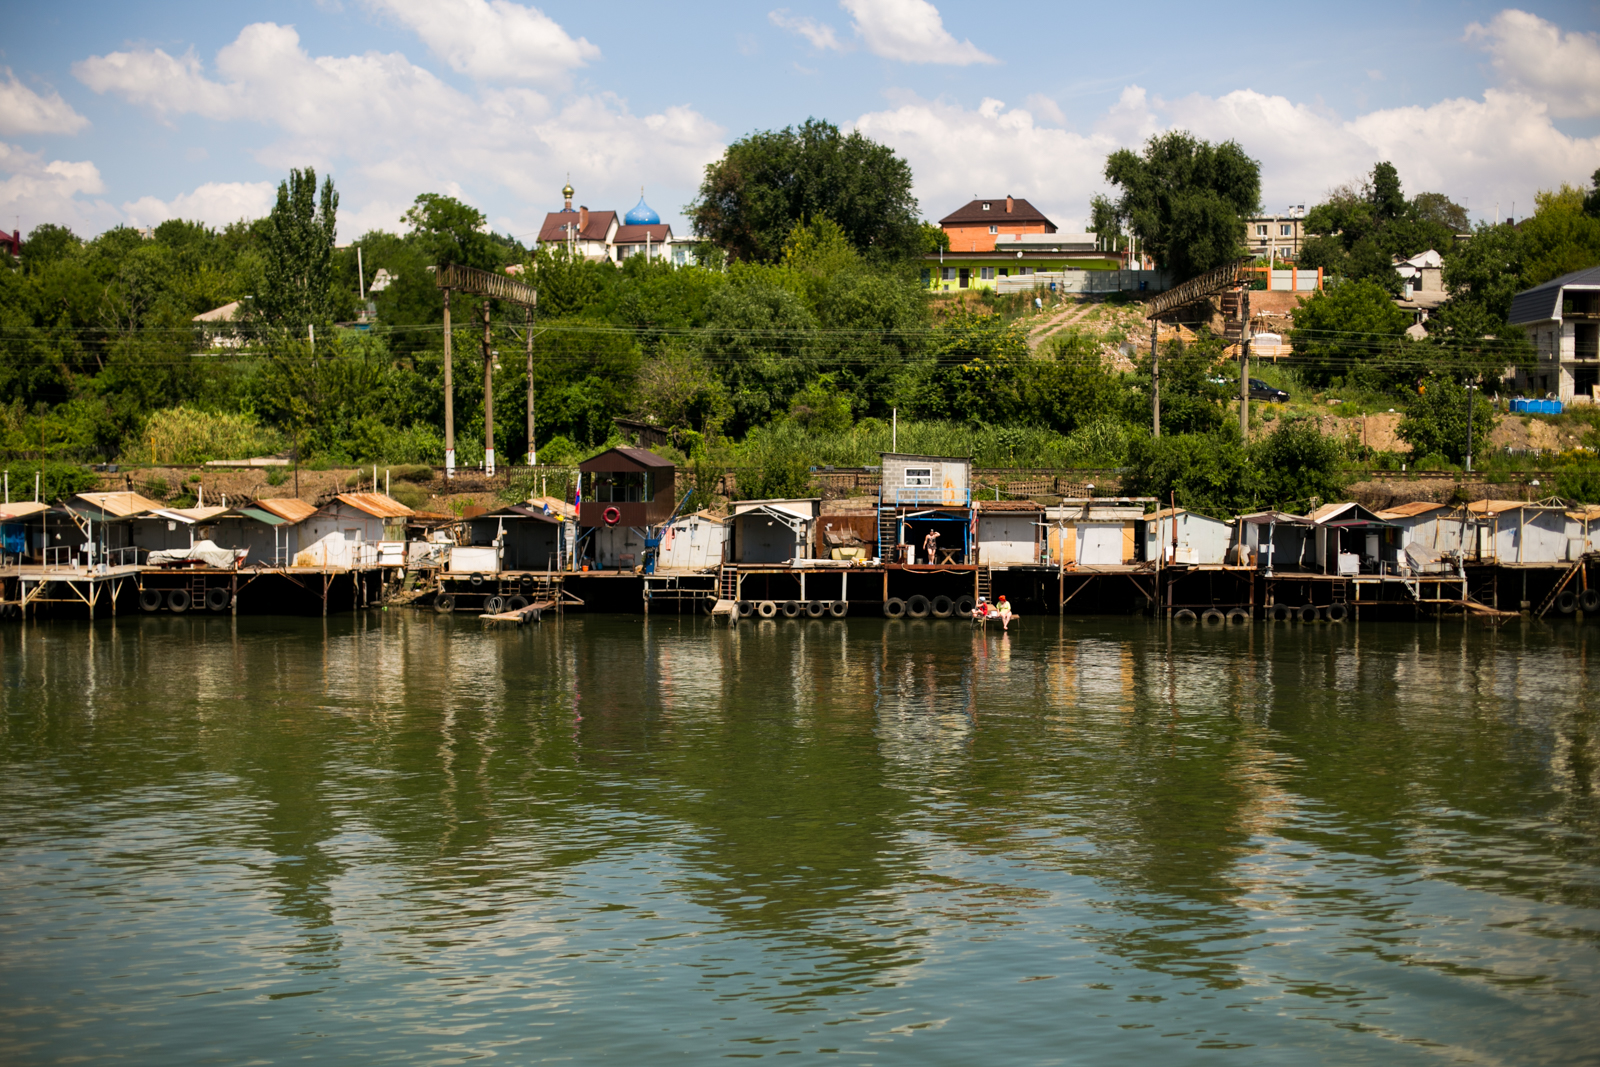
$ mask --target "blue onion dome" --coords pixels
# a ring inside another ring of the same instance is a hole
[[[625,223],[631,225],[658,225],[661,221],[660,217],[645,201],[641,190],[641,197],[637,205],[625,215]]]

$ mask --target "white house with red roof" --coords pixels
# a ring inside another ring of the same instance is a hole
[[[592,211],[586,206],[573,207],[574,188],[569,184],[563,188],[564,207],[560,211],[548,213],[538,236],[539,247],[566,247],[574,254],[590,260],[606,260],[617,264],[634,255],[644,255],[653,259],[664,259],[680,264],[686,261],[684,255],[674,255],[674,237],[671,229],[645,201],[642,189],[639,203],[623,217],[614,211]],[[677,252],[688,252],[685,245]]]

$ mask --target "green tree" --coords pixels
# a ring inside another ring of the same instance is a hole
[[[844,135],[830,122],[809,119],[798,128],[756,132],[734,142],[717,161],[708,165],[696,199],[686,208],[694,232],[740,262],[778,262],[794,224],[824,216],[836,223],[860,253],[878,261],[899,259],[922,253],[925,241],[913,193],[910,166],[888,147],[875,143],[857,131]]]
[[[1426,379],[1406,405],[1405,416],[1395,433],[1409,443],[1415,457],[1441,456],[1453,463],[1461,464],[1465,456],[1468,434],[1468,389],[1454,377],[1434,376]],[[1496,420],[1492,405],[1480,389],[1472,393],[1472,450],[1475,456],[1482,456]]]
[[[493,271],[506,263],[501,247],[485,229],[486,220],[482,212],[452,197],[432,193],[420,194],[401,219],[409,228],[413,240],[433,265],[460,265]]]
[[[1279,422],[1271,434],[1251,444],[1249,452],[1254,478],[1252,493],[1255,506],[1303,513],[1322,503],[1343,498],[1347,483],[1340,473],[1342,449],[1336,440],[1322,433],[1314,422],[1304,419],[1286,419]]]
[[[1122,477],[1123,491],[1130,495],[1153,496],[1165,503],[1175,499],[1178,506],[1212,515],[1229,516],[1251,509],[1254,499],[1248,458],[1234,427],[1211,433],[1165,434],[1158,438],[1140,434],[1130,442],[1127,464]]]
[[[314,169],[291,170],[289,178],[280,184],[275,204],[262,233],[263,271],[252,312],[263,323],[299,334],[309,325],[327,326],[332,323],[331,306],[332,259],[335,240],[338,197],[330,177],[324,180],[319,199]]]
[[[1127,222],[1162,268],[1172,271],[1177,282],[1243,256],[1244,217],[1257,209],[1260,197],[1260,166],[1233,140],[1214,146],[1182,130],[1151,137],[1141,155],[1125,148],[1108,156],[1104,171],[1106,179],[1121,188],[1114,215]]]
[[[1452,235],[1467,234],[1471,232],[1472,226],[1467,210],[1441,193],[1431,192],[1422,192],[1412,199],[1411,206],[1415,217],[1420,221],[1433,224],[1449,231]]]
[[[1568,273],[1600,265],[1600,219],[1585,213],[1583,190],[1564,184],[1556,191],[1542,191],[1535,196],[1537,211],[1521,223],[1520,233],[1524,256],[1522,282],[1524,287],[1532,287]]]
[[[1403,378],[1414,366],[1404,358],[1405,333],[1413,316],[1395,305],[1386,289],[1371,281],[1344,282],[1321,291],[1293,311],[1293,328],[1289,334],[1301,375],[1310,385],[1325,386],[1342,377],[1380,386]]]

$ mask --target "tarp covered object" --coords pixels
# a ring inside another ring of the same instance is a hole
[[[157,566],[186,562],[199,562],[217,569],[232,570],[248,556],[248,549],[231,549],[219,547],[212,540],[198,541],[191,548],[156,551],[152,551],[148,558],[149,564]]]

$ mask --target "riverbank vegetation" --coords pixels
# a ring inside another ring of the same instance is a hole
[[[1217,511],[1302,507],[1336,496],[1360,470],[1405,464],[1445,470],[1465,462],[1465,381],[1477,387],[1473,433],[1478,469],[1546,463],[1562,493],[1590,501],[1600,495],[1594,424],[1586,411],[1562,417],[1581,447],[1504,457],[1488,447],[1507,368],[1530,358],[1527,345],[1503,324],[1510,292],[1551,271],[1600,260],[1583,191],[1548,193],[1520,231],[1481,228],[1445,267],[1456,296],[1421,340],[1407,335],[1412,316],[1394,307],[1388,281],[1352,267],[1373,258],[1366,245],[1455,224],[1448,201],[1403,200],[1385,173],[1374,202],[1337,202],[1361,236],[1316,245],[1347,276],[1295,312],[1292,359],[1251,372],[1292,393],[1290,404],[1255,404],[1248,441],[1237,429],[1238,370],[1225,341],[1204,329],[1161,345],[1161,436],[1151,435],[1152,361],[1145,347],[1072,326],[1030,343],[1038,317],[1027,294],[931,296],[920,281],[921,257],[943,237],[909,211],[909,171],[884,148],[819,124],[739,143],[712,169],[692,211],[710,236],[687,267],[641,257],[598,263],[489,232],[477,209],[445,195],[420,195],[395,232],[376,231],[336,248],[337,190],[310,171],[291,173],[270,216],[217,229],[173,220],[147,234],[121,227],[85,241],[60,226],[38,226],[0,277],[0,446],[16,481],[40,468],[60,487],[76,486],[86,463],[190,463],[276,453],[321,466],[443,462],[443,302],[428,268],[446,262],[497,270],[518,265],[540,295],[531,332],[519,307],[493,305],[488,346],[495,391],[494,446],[502,461],[529,451],[524,404],[531,384],[541,463],[569,464],[618,438],[618,417],[662,428],[669,452],[707,486],[732,469],[742,496],[808,493],[815,468],[873,466],[883,450],[971,456],[980,468],[1118,470],[1126,489]],[[457,295],[453,306],[454,406],[459,464],[483,460],[483,328],[478,301]],[[1187,224],[1144,189],[1141,157],[1118,157],[1125,202],[1096,205],[1106,228],[1153,226],[1178,244]],[[1383,452],[1319,428],[1330,408],[1342,416],[1397,408],[1411,453]],[[880,213],[848,216],[822,192],[836,167],[817,156],[875,167],[882,177]],[[1189,140],[1184,145],[1218,174],[1218,203],[1255,189],[1249,157]],[[756,172],[787,183],[788,199],[764,198],[749,182]],[[1208,231],[1205,264],[1225,255],[1223,230]]]

